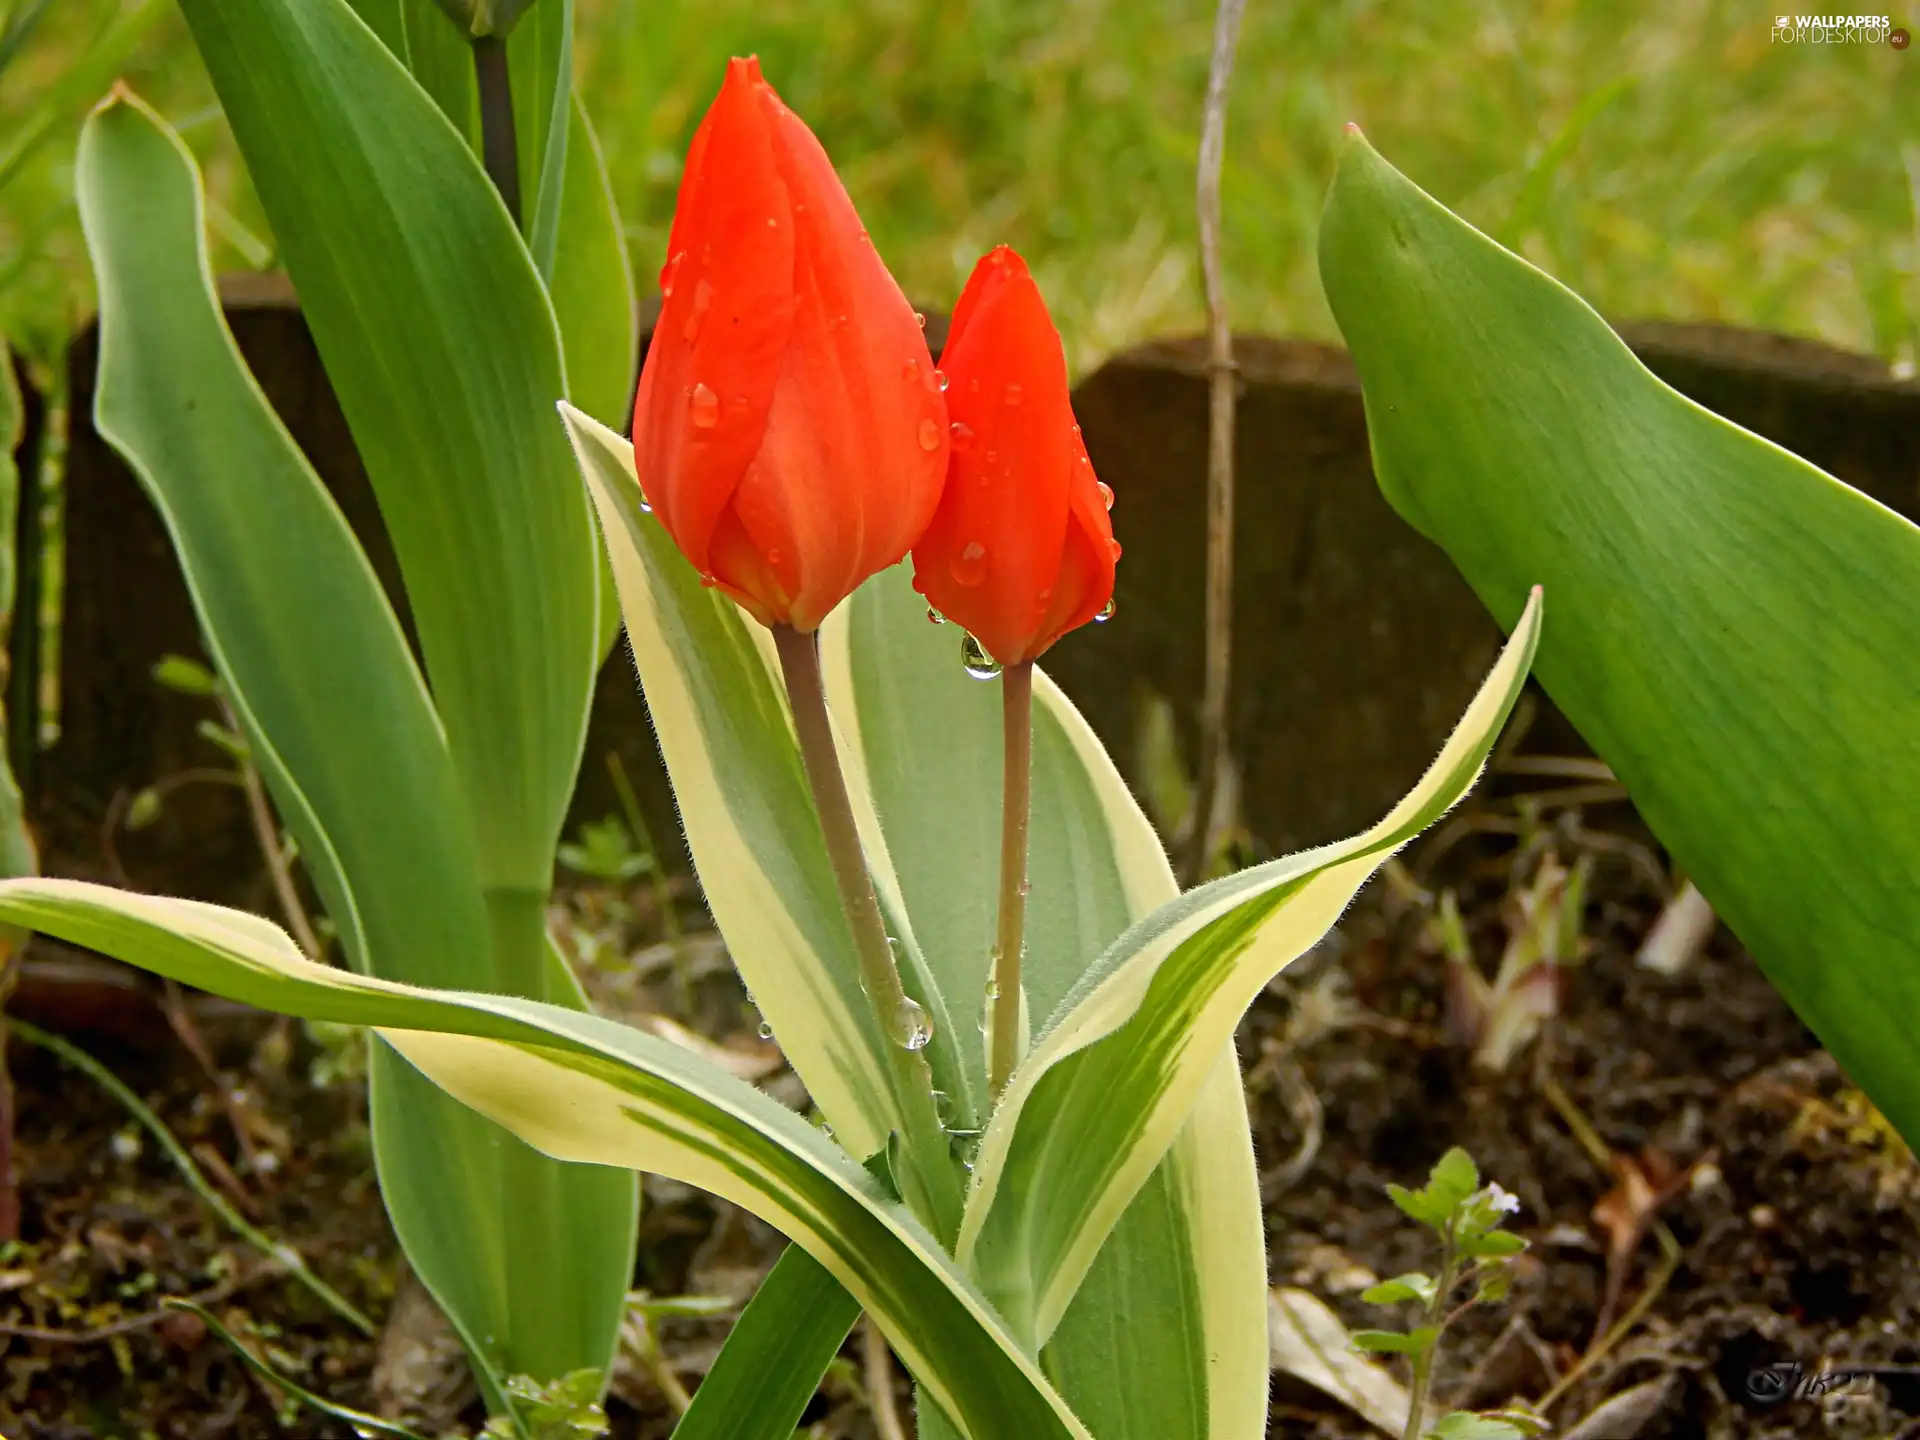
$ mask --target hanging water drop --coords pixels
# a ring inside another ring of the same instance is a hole
[[[829,1124],[823,1123],[820,1128],[823,1136],[828,1139],[834,1138],[834,1134],[833,1127]]]
[[[643,492],[640,499],[639,503],[642,513],[649,514],[653,513],[653,507]]]
[[[1096,481],[1097,489],[1105,508],[1110,512],[1113,508],[1115,497],[1112,488],[1103,481]]]
[[[939,611],[930,604],[927,609],[927,617],[930,622],[937,625],[942,625],[947,623],[946,617],[939,613]]]
[[[918,326],[922,330],[926,329],[927,319],[926,313],[915,311],[915,319]]]
[[[989,680],[1000,674],[1002,666],[992,658],[977,639],[970,633],[963,637],[962,655],[963,665],[968,675],[978,680]]]
[[[940,392],[944,393],[949,389],[950,379],[943,370],[935,369],[934,376],[937,387]]]
[[[757,1028],[758,1037],[764,1041],[773,1040],[774,1032],[770,1022],[763,1020]]]
[[[1116,601],[1110,598],[1104,607],[1093,618],[1096,623],[1103,623],[1111,619],[1116,612],[1117,606]]]
[[[933,1027],[923,1008],[909,996],[902,996],[892,1018],[892,1039],[903,1048],[913,1052],[924,1049],[933,1038]]]
[[[689,407],[691,422],[695,428],[705,430],[715,428],[719,417],[719,400],[715,392],[703,382],[696,384],[689,393]]]
[[[951,448],[957,452],[964,452],[970,448],[974,437],[974,431],[962,421],[953,421],[949,428]]]
[[[999,997],[999,987],[996,979],[989,977],[984,989],[984,997],[989,1006]]]
[[[1121,544],[1116,540],[1110,540],[1109,545],[1112,558],[1116,560],[1120,558],[1123,552]]]
[[[932,451],[939,447],[941,437],[939,424],[933,418],[925,418],[919,423],[918,434],[919,444],[923,450]]]

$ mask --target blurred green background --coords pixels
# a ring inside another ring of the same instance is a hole
[[[1608,315],[1728,320],[1814,336],[1911,368],[1920,339],[1920,49],[1773,45],[1770,11],[1757,3],[1500,0],[1250,0],[1232,99],[1225,180],[1226,262],[1237,329],[1331,337],[1313,263],[1313,228],[1342,122],[1357,120],[1380,150],[1438,198],[1580,291]],[[636,269],[646,283],[659,269],[684,146],[731,53],[758,52],[768,77],[823,138],[883,253],[912,297],[947,306],[978,253],[1002,240],[1022,249],[1041,276],[1079,371],[1134,340],[1198,327],[1201,306],[1192,212],[1193,169],[1213,7],[1199,0],[579,0],[579,83],[612,165]],[[92,308],[91,287],[72,199],[72,154],[82,112],[120,74],[179,126],[208,168],[221,267],[270,265],[273,251],[182,23],[167,0],[11,0],[12,19],[45,11],[0,75],[0,330],[45,365]]]

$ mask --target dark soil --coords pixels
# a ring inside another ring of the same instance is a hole
[[[1483,1407],[1543,1393],[1590,1349],[1609,1289],[1608,1230],[1595,1207],[1623,1239],[1612,1312],[1638,1321],[1558,1397],[1550,1416],[1564,1434],[1605,1399],[1641,1382],[1672,1377],[1664,1396],[1618,1438],[1897,1434],[1920,1409],[1920,1381],[1850,1382],[1822,1399],[1755,1400],[1748,1378],[1756,1368],[1797,1361],[1807,1376],[1852,1365],[1918,1366],[1920,1171],[1725,931],[1676,979],[1638,968],[1632,957],[1671,885],[1627,806],[1529,811],[1512,797],[1489,800],[1409,854],[1399,884],[1377,882],[1322,949],[1281,977],[1250,1014],[1240,1037],[1268,1194],[1272,1281],[1317,1293],[1352,1327],[1405,1323],[1357,1296],[1373,1279],[1432,1265],[1431,1241],[1386,1200],[1385,1183],[1416,1184],[1446,1147],[1460,1144],[1522,1203],[1512,1227],[1530,1241],[1508,1301],[1468,1311],[1446,1337],[1435,1392],[1440,1405]],[[298,1411],[189,1318],[157,1311],[156,1296],[196,1293],[282,1372],[348,1406],[407,1402],[425,1432],[482,1418],[433,1333],[391,1336],[378,1384],[379,1349],[230,1232],[115,1100],[50,1055],[16,1041],[8,1053],[17,1093],[22,1242],[0,1250],[0,1433],[13,1440],[107,1437],[336,1437],[348,1428]],[[69,956],[37,945],[25,1011],[85,1047],[143,1096],[265,1230],[382,1323],[407,1288],[374,1186],[352,1045],[202,997],[186,1003],[218,1076],[193,1059],[150,988],[99,995],[72,979]],[[1566,974],[1559,1018],[1501,1074],[1482,1073],[1448,1037],[1443,971],[1418,891],[1453,887],[1488,974],[1504,940],[1506,909],[1549,848],[1564,864],[1591,855],[1590,956]],[[609,1009],[676,1013],[724,1044],[732,1062],[792,1101],[799,1088],[755,1032],[723,953],[708,934],[664,945],[645,887],[575,894],[563,915]],[[636,1287],[656,1296],[746,1297],[783,1242],[763,1225],[686,1187],[649,1178]],[[674,1415],[659,1374],[692,1389],[724,1336],[731,1313],[659,1322],[660,1361],[637,1333],[608,1405],[617,1437],[666,1437]],[[1328,1437],[1376,1434],[1318,1390],[1276,1375],[1272,1433]],[[872,1437],[856,1342],[806,1418],[819,1436]],[[1670,1192],[1638,1235],[1621,1226],[1622,1169],[1604,1169],[1574,1133],[1583,1121],[1599,1144]],[[412,1373],[395,1361],[403,1339],[418,1352]],[[236,1140],[236,1115],[258,1159],[251,1165]],[[1661,1224],[1680,1258],[1664,1266]]]

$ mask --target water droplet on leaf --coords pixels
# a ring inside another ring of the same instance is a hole
[[[946,617],[941,614],[933,606],[929,605],[927,609],[927,617],[931,623],[938,625],[947,623]]]
[[[970,448],[974,437],[974,431],[963,422],[955,421],[950,426],[950,438],[952,449],[958,452],[964,452]]]
[[[940,428],[937,422],[930,418],[925,418],[919,423],[918,440],[922,449],[930,452],[937,449],[940,443]]]
[[[968,543],[951,562],[950,573],[956,583],[969,587],[979,585],[984,578],[986,565],[986,550],[983,543],[976,540]]]
[[[712,429],[717,425],[719,414],[719,400],[715,392],[703,382],[695,384],[689,395],[689,408],[692,425],[698,429]]]
[[[1002,667],[985,650],[977,638],[969,633],[963,637],[962,655],[963,665],[968,675],[978,680],[989,680],[1000,674]]]
[[[892,1019],[892,1039],[903,1048],[913,1052],[924,1049],[934,1037],[932,1024],[922,1007],[909,996],[902,996]]]
[[[763,1020],[758,1026],[757,1031],[759,1038],[765,1041],[773,1040],[773,1028],[769,1022]]]

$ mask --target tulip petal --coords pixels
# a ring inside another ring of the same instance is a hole
[[[741,484],[733,509],[792,599],[789,623],[808,631],[867,577],[901,559],[923,532],[939,500],[948,459],[946,414],[925,340],[906,300],[874,249],[824,151],[810,131],[767,90],[763,95],[775,130],[774,159],[793,201],[794,274],[791,330],[758,459]]]
[[[762,442],[793,320],[794,245],[792,203],[775,161],[776,138],[766,97],[771,95],[754,60],[735,60],[691,147],[662,280],[663,304],[650,346],[636,406],[634,433],[637,470],[648,498],[680,548],[703,574],[715,572],[710,553],[715,527]]]
[[[1100,616],[1113,596],[1117,556],[1110,516],[1079,434],[1075,434],[1075,471],[1069,485],[1069,507],[1065,538],[1053,597],[1038,637],[1033,641],[1028,658],[1038,658],[1062,636]]]

